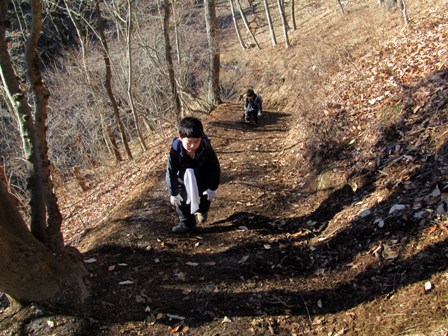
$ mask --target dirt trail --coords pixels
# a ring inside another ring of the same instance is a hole
[[[278,164],[287,130],[289,115],[284,112],[265,110],[259,126],[245,124],[242,119],[242,103],[228,103],[220,106],[205,123],[205,128],[219,157],[222,168],[222,180],[217,199],[212,205],[208,222],[186,235],[171,234],[170,227],[178,221],[169,205],[163,180],[164,162],[148,177],[149,185],[134,202],[117,213],[115,217],[91,234],[99,248],[87,249],[89,239],[79,244],[87,252],[85,257],[97,259],[89,267],[95,294],[93,315],[102,320],[119,322],[113,326],[102,326],[103,332],[110,328],[111,335],[124,327],[120,324],[130,320],[142,321],[143,325],[149,321],[156,322],[154,334],[158,334],[157,329],[166,331],[166,326],[182,322],[190,328],[201,328],[200,334],[205,335],[226,317],[232,320],[232,329],[247,319],[262,314],[287,314],[293,306],[287,303],[290,293],[276,290],[280,280],[276,267],[287,257],[289,250],[279,242],[279,227],[283,224],[281,211],[287,208],[282,200],[282,190],[286,187],[279,184],[279,175],[284,174]],[[293,287],[295,281],[287,276],[282,282]],[[118,285],[124,281],[128,281],[129,285]]]

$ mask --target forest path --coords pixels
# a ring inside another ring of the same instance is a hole
[[[124,321],[152,319],[163,325],[173,325],[172,316],[185,317],[180,322],[203,329],[197,334],[206,335],[212,328],[211,322],[219,323],[224,318],[245,317],[252,318],[264,311],[272,315],[288,313],[295,305],[302,315],[306,313],[298,302],[286,304],[290,300],[298,301],[286,288],[295,291],[299,287],[300,277],[295,280],[291,278],[297,271],[278,273],[286,259],[291,257],[291,270],[295,269],[296,251],[288,247],[287,231],[283,230],[289,206],[286,197],[290,187],[280,164],[290,116],[285,112],[265,110],[260,119],[260,125],[246,124],[242,118],[242,103],[225,103],[204,120],[205,129],[220,160],[222,177],[217,199],[212,204],[208,221],[187,234],[173,234],[170,228],[177,223],[177,216],[169,203],[164,178],[166,160],[159,160],[148,174],[145,187],[128,196],[130,202],[122,206],[111,218],[89,232],[79,245],[86,257],[96,260],[88,266],[93,278],[94,296],[93,313],[100,320],[112,320],[118,323],[110,327],[113,335]],[[160,153],[155,155],[160,157],[169,146],[169,141],[163,146],[159,146]],[[281,282],[284,288],[280,293],[276,288]],[[121,309],[125,297],[129,303]],[[243,319],[239,321],[247,326],[248,321]]]

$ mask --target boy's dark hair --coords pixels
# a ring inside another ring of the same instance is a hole
[[[247,97],[251,97],[255,95],[255,93],[253,89],[248,89],[246,95]]]
[[[203,126],[201,121],[197,118],[193,117],[186,117],[181,120],[178,130],[180,136],[183,138],[185,137],[190,138],[201,138],[204,134]]]

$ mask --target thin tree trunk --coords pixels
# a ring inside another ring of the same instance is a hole
[[[248,33],[251,37],[258,49],[261,49],[254,35],[250,29],[248,22],[245,16],[243,11],[239,0],[236,0],[237,5],[241,16],[244,24]]]
[[[127,155],[129,159],[133,159],[133,157],[126,137],[125,130],[123,123],[122,123],[118,108],[113,92],[111,82],[112,78],[111,67],[108,49],[107,41],[104,32],[103,20],[101,16],[101,12],[98,1],[95,5],[97,15],[99,35],[101,40],[102,46],[103,58],[105,63],[106,73],[106,77],[104,85],[106,89],[113,108],[115,118],[120,131],[121,136]]]
[[[293,0],[291,0],[291,14],[292,28],[294,32],[297,29],[295,15],[295,1]]]
[[[222,103],[220,96],[219,80],[220,60],[220,53],[218,39],[217,21],[215,4],[215,0],[205,0],[204,6],[205,10],[205,16],[207,35],[209,50],[209,63],[208,86],[208,103],[212,105],[216,105]]]
[[[85,75],[86,75],[86,81],[89,87],[92,87],[91,82],[90,72],[87,65],[87,49],[85,44],[85,40],[86,38],[82,32],[82,29],[79,24],[75,17],[72,9],[71,6],[70,0],[64,0],[64,3],[66,7],[67,12],[75,28],[79,40],[80,48],[81,46],[82,62],[83,66]]]
[[[171,48],[169,32],[170,22],[170,8],[168,0],[164,0],[163,5],[164,9],[163,26],[163,32],[165,43],[165,54],[170,85],[171,86],[172,96],[174,101],[175,113],[177,119],[182,119],[182,112],[181,105],[176,85],[174,67],[171,55]]]
[[[132,35],[133,27],[132,22],[133,10],[132,1],[128,0],[128,13],[127,46],[127,50],[128,72],[128,83],[127,92],[130,105],[134,119],[138,136],[140,141],[141,146],[143,151],[147,151],[147,148],[144,137],[141,130],[141,127],[138,116],[135,106],[133,94],[133,75],[132,42]]]
[[[173,19],[174,25],[175,40],[176,46],[176,50],[178,62],[180,65],[182,62],[182,60],[180,46],[180,41],[179,36],[177,23],[176,6],[177,0],[172,0]]]
[[[288,48],[289,48],[290,44],[288,34],[288,30],[286,18],[284,12],[283,5],[281,0],[278,0],[278,4],[279,12],[281,19],[284,32],[285,43],[285,47]]]
[[[19,24],[21,34],[25,41],[26,37],[26,33],[25,29],[27,29],[28,29],[26,23],[25,17],[21,9],[21,7],[19,3],[17,3],[17,0],[12,0],[13,6],[14,6],[14,10],[16,15],[17,21]],[[25,27],[25,28],[22,25],[22,19],[23,19]],[[19,11],[20,9],[20,13]]]
[[[405,26],[408,26],[409,24],[409,19],[407,11],[407,4],[406,0],[397,0],[399,1],[398,4],[400,9],[402,13],[403,23],[404,21]]]
[[[341,0],[338,0],[339,5],[341,9],[342,14],[344,15],[345,13],[343,6],[341,2]]]
[[[86,82],[87,86],[92,94],[96,94],[99,90],[98,86],[91,80],[91,75],[90,70],[88,66],[87,59],[87,46],[86,42],[88,41],[87,35],[83,33],[83,28],[78,21],[76,17],[77,13],[72,8],[70,0],[64,0],[67,12],[75,28],[79,41],[81,49],[82,59],[82,65],[86,78]],[[100,109],[98,109],[101,126],[102,133],[105,139],[107,147],[112,143],[116,145],[116,138],[111,139],[110,136],[114,137],[114,132],[108,133],[104,125],[103,114],[104,112]],[[117,163],[123,160],[117,146],[115,147],[109,152],[114,154]],[[99,37],[98,33],[94,31],[93,27],[88,24],[86,25]],[[87,23],[84,18],[84,23]],[[81,21],[83,19],[80,15]]]
[[[246,51],[246,47],[243,41],[242,40],[241,36],[237,22],[236,18],[233,4],[233,0],[229,0],[231,9],[232,17],[234,24],[234,25],[238,40],[242,49]]]
[[[264,4],[266,16],[269,28],[271,38],[273,46],[276,46],[277,43],[273,25],[270,13],[268,2],[267,0],[264,0]]]

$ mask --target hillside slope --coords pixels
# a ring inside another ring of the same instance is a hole
[[[413,30],[403,30],[393,15],[373,25],[372,5],[359,1],[343,17],[332,7],[303,7],[303,22],[292,38],[295,43],[290,49],[282,51],[270,47],[241,53],[235,43],[223,50],[223,82],[235,89],[234,100],[221,105],[209,116],[202,116],[208,133],[221,161],[223,178],[207,224],[188,235],[173,235],[169,230],[177,219],[169,204],[163,180],[166,154],[172,132],[154,142],[150,151],[116,169],[97,171],[88,195],[74,191],[76,186],[65,186],[70,192],[61,194],[62,209],[66,215],[64,233],[68,242],[81,250],[89,270],[93,296],[84,316],[69,316],[33,308],[14,317],[1,318],[2,335],[162,335],[175,334],[210,335],[444,335],[448,332],[447,213],[448,161],[447,157],[448,77],[447,4],[442,1],[433,2],[432,9],[422,0],[409,7]],[[241,122],[241,106],[237,93],[252,85],[263,94],[266,105],[261,125],[254,127]],[[318,29],[323,19],[328,24]],[[269,39],[264,32],[264,47]]]

